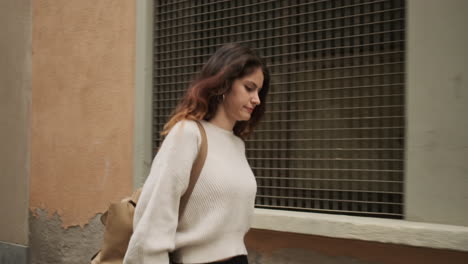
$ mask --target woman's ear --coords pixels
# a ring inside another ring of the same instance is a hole
[[[228,80],[226,80],[223,85],[222,90],[222,94],[227,95],[228,95],[231,90],[232,82]]]

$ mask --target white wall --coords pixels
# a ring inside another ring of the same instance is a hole
[[[468,0],[407,0],[407,134],[405,210],[407,220],[468,226]]]

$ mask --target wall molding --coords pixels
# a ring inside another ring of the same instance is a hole
[[[0,263],[3,264],[28,264],[29,247],[21,245],[13,244],[0,241]]]
[[[388,243],[422,247],[463,251],[468,251],[468,227],[449,225],[428,223],[389,219],[340,215],[336,215],[315,213],[262,209],[256,208],[252,228],[321,236],[337,238],[352,239]]]

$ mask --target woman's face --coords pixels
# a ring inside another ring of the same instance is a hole
[[[230,92],[226,94],[223,102],[226,113],[229,119],[236,121],[245,121],[249,120],[253,111],[255,107],[261,103],[259,97],[259,92],[263,85],[264,77],[263,73],[261,68],[259,67],[251,74],[235,80],[232,85]]]

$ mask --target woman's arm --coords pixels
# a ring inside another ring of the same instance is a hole
[[[180,198],[188,187],[192,165],[197,155],[201,139],[198,127],[194,121],[183,121],[176,124],[169,133],[165,139],[160,150],[154,160],[152,166],[150,173],[144,185],[139,201],[135,210],[134,221],[134,232],[131,238],[124,260],[124,264],[143,264],[148,263],[155,264],[162,263],[166,264],[169,263],[168,252],[174,250],[175,234],[177,228]]]

